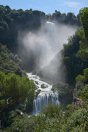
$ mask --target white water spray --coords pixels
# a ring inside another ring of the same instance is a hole
[[[25,60],[25,63],[31,59],[32,57],[33,62],[31,63],[29,63],[29,67],[31,67],[31,65],[35,65],[33,67],[33,71],[35,71],[35,73],[39,73],[42,72],[42,74],[48,81],[48,79],[50,80],[51,78],[51,83],[52,81],[57,79],[57,82],[64,82],[65,78],[64,76],[65,72],[62,70],[64,70],[63,65],[61,67],[62,62],[62,58],[60,52],[62,50],[63,46],[63,44],[67,42],[69,37],[73,35],[77,28],[77,27],[68,26],[68,25],[54,23],[47,21],[45,24],[43,23],[40,29],[41,30],[39,30],[35,32],[29,32],[18,35],[20,36],[19,39],[20,42],[24,47],[21,55],[23,55],[22,58],[23,59]],[[53,61],[54,60],[56,61]]]

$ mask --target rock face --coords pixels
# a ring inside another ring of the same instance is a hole
[[[38,82],[36,81],[35,82],[38,86]]]
[[[60,99],[61,104],[68,105],[66,104],[71,104],[73,100],[73,95],[71,94],[67,94],[63,96],[59,96],[59,101]]]
[[[75,97],[73,99],[73,104],[78,105],[76,106],[83,107],[84,106],[84,102],[79,98]]]
[[[45,84],[42,84],[41,87],[42,88],[46,88],[49,87]]]

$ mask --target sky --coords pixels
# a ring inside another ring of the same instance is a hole
[[[63,13],[72,12],[76,14],[78,14],[79,10],[84,7],[88,7],[88,0],[0,0],[0,5],[7,5],[9,6],[13,9],[24,9],[24,10],[28,9],[39,10],[45,12],[47,14],[52,13],[56,10],[61,12]]]

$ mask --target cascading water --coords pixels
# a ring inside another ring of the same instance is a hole
[[[68,26],[62,24],[58,24],[50,22],[47,21],[46,23],[42,25],[39,31],[34,33],[30,32],[22,39],[22,37],[21,36],[22,43],[26,49],[27,54],[30,58],[30,53],[32,53],[34,60],[34,69],[33,67],[34,72],[38,74],[44,78],[44,80],[57,83],[64,82],[64,68],[62,64],[62,59],[61,52],[60,52],[63,46],[63,44],[67,42],[69,36],[73,35],[76,30],[76,28]],[[34,97],[33,106],[33,114],[37,114],[41,112],[45,106],[46,106],[50,103],[54,104],[59,105],[58,94],[53,92],[52,89],[52,85],[49,84],[41,80],[40,80],[39,76],[35,75],[31,74],[33,73],[29,73],[27,74],[30,80],[33,80],[37,88],[37,89],[35,92],[37,93],[35,99]]]
[[[34,81],[35,84],[37,88],[35,92],[38,93],[39,92],[38,96],[37,94],[37,97],[34,98],[33,105],[33,114],[35,114],[35,115],[41,112],[45,106],[46,106],[50,103],[55,105],[59,105],[60,101],[59,103],[58,97],[58,93],[55,92],[55,94],[52,90],[52,85],[49,84],[41,80],[40,80],[39,76],[35,75],[34,75],[31,73],[27,73],[29,79]]]

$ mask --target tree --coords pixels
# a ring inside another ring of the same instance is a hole
[[[80,14],[81,22],[82,22],[85,34],[85,36],[88,44],[88,7],[85,8],[81,9],[79,13]]]

